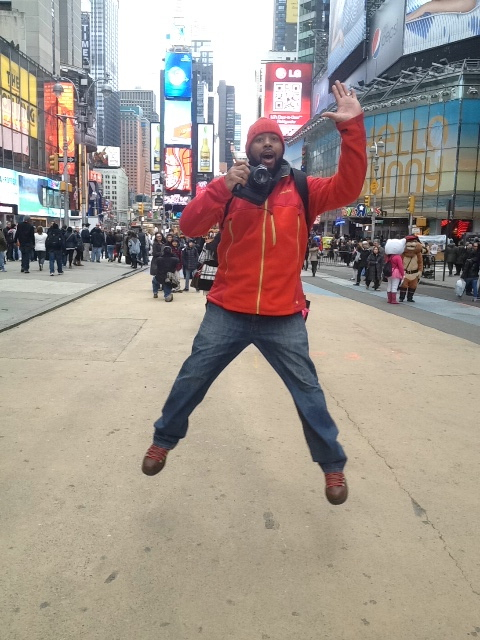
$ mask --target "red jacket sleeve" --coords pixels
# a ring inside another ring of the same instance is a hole
[[[180,227],[182,232],[188,237],[204,236],[211,227],[222,222],[226,205],[228,201],[232,198],[232,192],[225,186],[225,177],[219,177],[208,184],[205,190],[195,197],[184,209],[180,221]]]
[[[366,136],[363,113],[354,118],[338,124],[337,128],[341,136],[341,151],[337,173],[333,177],[323,178],[307,177],[309,193],[309,224],[313,224],[315,219],[319,214],[345,206],[357,199],[363,187],[367,169],[366,144]]]

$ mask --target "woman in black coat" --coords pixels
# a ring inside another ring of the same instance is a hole
[[[171,302],[173,299],[173,292],[172,294],[173,285],[171,281],[167,279],[167,274],[176,272],[179,259],[172,254],[172,248],[168,245],[164,247],[162,255],[156,259],[156,266],[157,272],[154,279],[158,284],[163,286],[164,298],[166,302]],[[156,292],[154,287],[154,297],[158,297],[158,288]]]
[[[378,246],[374,246],[367,258],[366,273],[366,288],[368,289],[372,280],[374,283],[374,290],[378,289],[380,285],[380,280],[382,275],[383,263],[383,257],[380,253]]]

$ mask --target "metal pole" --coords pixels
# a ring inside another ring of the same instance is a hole
[[[64,194],[64,225],[68,228],[68,213],[69,209],[68,186],[68,151],[67,128],[67,118],[64,116],[61,118],[63,126],[63,180],[65,189]]]
[[[375,237],[376,213],[377,195],[376,197],[377,190],[376,186],[373,195],[373,208],[371,216],[371,240],[373,241]],[[379,159],[378,152],[377,143],[375,143],[374,170],[375,182],[378,186],[378,181]]]

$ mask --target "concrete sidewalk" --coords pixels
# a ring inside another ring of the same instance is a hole
[[[0,479],[2,494],[0,617],[3,637],[13,640],[194,640],[453,640],[480,636],[480,510],[479,461],[480,437],[474,405],[478,394],[478,346],[388,312],[322,291],[309,292],[311,307],[308,324],[311,354],[348,455],[349,502],[334,508],[325,501],[323,475],[310,458],[294,405],[280,380],[254,346],[246,349],[220,376],[192,416],[189,435],[170,455],[164,472],[152,479],[142,475],[139,467],[161,407],[203,317],[205,297],[194,292],[177,295],[171,304],[153,298],[147,273],[121,281],[0,335]],[[52,326],[60,339],[50,340]]]
[[[45,312],[54,309],[91,292],[137,272],[128,265],[116,262],[110,263],[105,258],[99,263],[83,262],[81,267],[64,268],[64,274],[59,276],[56,272],[54,277],[50,277],[48,263],[45,263],[43,271],[39,271],[38,262],[32,262],[29,274],[20,273],[21,265],[20,261],[6,263],[7,273],[0,272],[0,332],[17,325]]]

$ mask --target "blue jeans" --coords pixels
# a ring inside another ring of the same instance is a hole
[[[184,268],[185,287],[184,287],[187,292],[189,289],[190,281],[193,276],[194,272],[195,274],[196,269],[190,269]]]
[[[115,245],[107,245],[107,255],[109,260],[113,261],[113,257]]]
[[[0,270],[3,271],[5,267],[5,252],[1,250],[0,251]]]
[[[473,297],[476,298],[478,297],[478,277],[474,277],[476,278],[466,278],[465,280],[466,284],[465,291],[472,292],[473,292]],[[472,293],[468,293],[467,295],[472,295]]]
[[[160,289],[160,284],[156,278],[156,276],[153,276],[152,280],[152,284],[153,294],[158,294],[158,293]]]
[[[50,273],[54,273],[55,269],[55,263],[56,261],[58,273],[62,273],[63,269],[63,254],[62,250],[49,251],[49,261]]]
[[[102,250],[102,247],[92,247],[91,250],[91,261],[94,262],[100,262]]]
[[[172,284],[170,283],[164,283],[163,285],[163,289],[164,297],[167,298],[172,292]]]
[[[171,450],[187,434],[189,416],[203,399],[212,383],[229,363],[249,345],[254,344],[280,376],[293,397],[313,460],[319,463],[324,472],[342,471],[346,462],[345,453],[337,440],[338,430],[327,408],[325,398],[319,383],[314,365],[309,356],[308,339],[305,324],[301,313],[282,317],[252,315],[227,311],[208,302],[205,316],[193,343],[192,352],[182,366],[164,406],[162,415],[154,424],[154,444]]]

